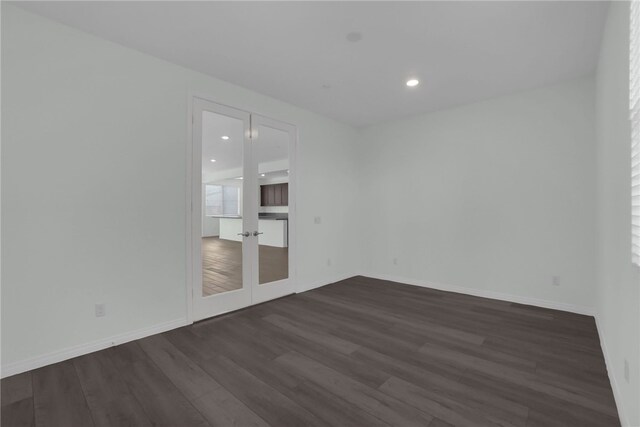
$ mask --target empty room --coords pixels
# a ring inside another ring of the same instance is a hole
[[[190,426],[357,427],[389,426],[640,427],[640,2],[622,1],[237,1],[1,1],[1,265],[1,427]]]

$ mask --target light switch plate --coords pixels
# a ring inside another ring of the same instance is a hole
[[[624,377],[626,382],[629,383],[630,379],[630,375],[629,364],[627,359],[625,359],[624,362]]]
[[[104,303],[100,303],[95,305],[95,316],[98,317],[104,317],[106,314],[106,307]]]

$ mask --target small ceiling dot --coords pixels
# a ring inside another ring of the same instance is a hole
[[[359,41],[361,40],[363,36],[362,33],[358,32],[351,32],[346,35],[346,39],[349,41],[354,43]]]

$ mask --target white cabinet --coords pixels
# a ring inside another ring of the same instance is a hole
[[[259,236],[259,244],[262,245],[278,247],[288,247],[288,220],[259,220],[259,231],[264,233]]]
[[[219,235],[220,239],[230,240],[237,241],[242,241],[242,236],[238,235],[238,234],[243,232],[242,228],[243,224],[243,220],[240,218],[220,218],[220,231]]]
[[[288,247],[288,220],[276,220],[268,219],[259,221],[258,231],[264,234],[259,235],[259,244],[262,245],[278,247]],[[241,218],[220,218],[220,239],[236,241],[242,241],[243,237],[238,234],[243,232]]]

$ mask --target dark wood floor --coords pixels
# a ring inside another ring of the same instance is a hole
[[[239,289],[242,287],[242,243],[213,237],[202,237],[203,286],[203,296],[207,296]],[[288,248],[275,247],[263,245],[259,245],[259,285],[284,279],[288,277]]]
[[[77,426],[232,426],[452,426],[617,426],[619,422],[593,318],[574,314],[357,277],[319,289],[273,301],[224,316],[29,372],[2,380],[2,425]]]

